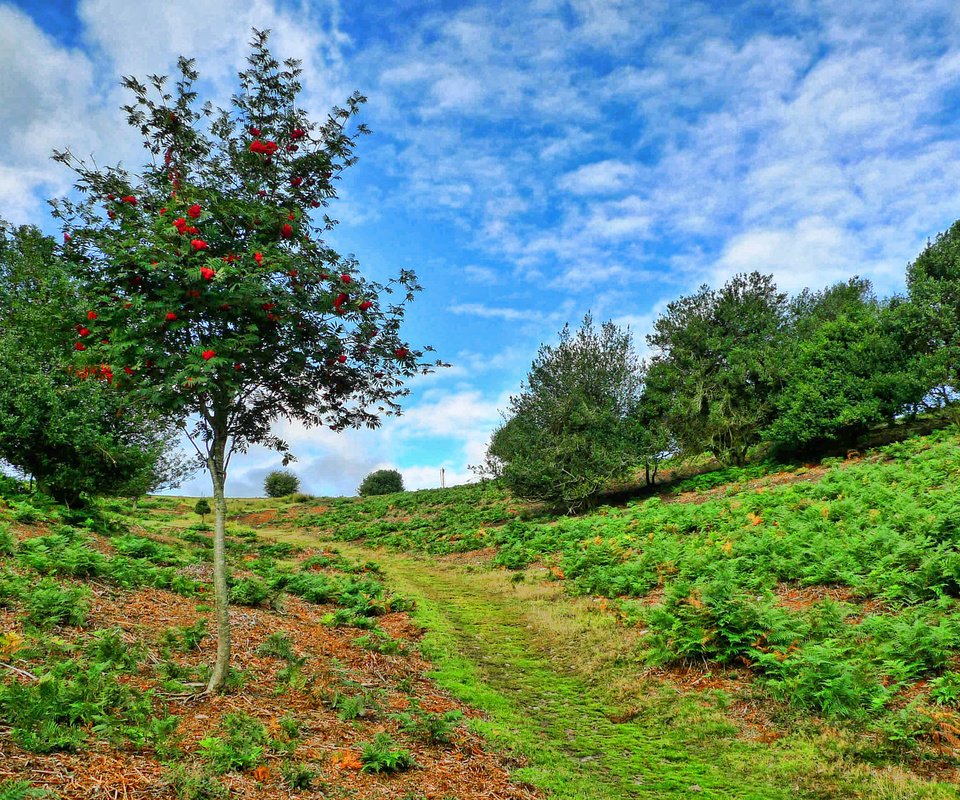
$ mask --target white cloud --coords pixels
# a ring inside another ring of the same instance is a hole
[[[638,173],[638,166],[615,159],[610,159],[585,165],[562,176],[558,182],[558,188],[576,195],[586,195],[616,193],[630,188]]]
[[[480,430],[489,431],[499,418],[498,410],[501,406],[503,399],[486,400],[480,391],[475,389],[466,389],[452,392],[435,390],[425,392],[421,401],[396,420],[391,426],[401,438],[430,436],[437,437],[464,437],[465,433]]]
[[[780,288],[792,292],[811,286],[817,287],[850,277],[848,269],[850,253],[862,250],[855,236],[824,218],[818,217],[801,220],[792,228],[749,231],[730,240],[712,272],[710,283],[715,286],[725,282],[736,273],[757,271],[774,275]],[[871,263],[863,261],[866,274],[874,272]]]
[[[454,314],[475,316],[488,319],[498,319],[506,321],[542,321],[545,317],[544,313],[536,310],[504,307],[495,307],[479,303],[458,303],[450,306],[449,311]]]
[[[61,47],[40,30],[27,15],[9,6],[0,5],[0,158],[0,217],[16,223],[36,222],[41,204],[37,198],[38,191],[47,196],[65,193],[74,179],[70,172],[50,159],[53,149],[70,149],[81,158],[108,143],[115,158],[134,153],[133,142],[124,130],[117,132],[119,112],[108,115],[104,109],[105,101],[116,101],[119,93],[100,90],[92,61],[81,52]]]
[[[492,285],[500,282],[500,275],[492,268],[473,265],[467,265],[463,270],[465,276],[470,282],[479,284]]]
[[[286,9],[271,0],[225,3],[220,0],[168,0],[162,3],[131,3],[124,0],[80,0],[77,10],[87,41],[110,61],[113,69],[121,74],[141,76],[172,71],[179,56],[195,57],[202,79],[216,84],[223,102],[228,99],[238,67],[244,64],[253,28],[271,30],[271,47],[286,58],[299,58],[310,80],[309,93],[320,100],[320,110],[325,112],[333,102],[343,101],[343,90],[330,91],[333,76],[342,61],[341,48],[349,41],[338,27],[339,9],[334,1],[303,4],[294,9]]]

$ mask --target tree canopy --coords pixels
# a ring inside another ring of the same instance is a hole
[[[372,472],[364,478],[357,490],[359,496],[369,496],[386,494],[405,491],[402,476],[396,469],[380,469]]]
[[[641,450],[630,432],[637,409],[642,386],[639,364],[629,331],[608,322],[596,328],[589,313],[575,333],[565,325],[556,346],[542,345],[520,394],[511,398],[508,419],[493,434],[489,453],[498,464],[502,480],[519,495],[561,504],[572,510],[589,505],[608,481],[623,477],[636,465]]]
[[[697,293],[673,301],[656,321],[647,342],[655,350],[646,376],[650,399],[659,392],[669,426],[682,447],[689,452],[710,452],[722,461],[742,464],[751,445],[756,443],[772,412],[772,399],[778,383],[778,354],[786,316],[786,294],[778,291],[771,277],[755,273],[735,276],[718,291],[703,285]]]
[[[134,495],[177,483],[191,471],[187,460],[177,455],[177,439],[171,425],[141,404],[132,403],[111,385],[102,365],[92,364],[76,371],[72,366],[69,351],[77,332],[70,326],[86,306],[82,288],[73,280],[52,239],[33,227],[0,228],[0,459],[36,481],[39,489],[73,506],[94,495]]]

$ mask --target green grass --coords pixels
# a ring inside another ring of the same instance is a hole
[[[856,463],[828,458],[826,474],[809,479],[801,466],[773,478],[766,466],[717,471],[682,481],[673,492],[575,517],[524,519],[494,487],[469,486],[377,498],[330,501],[328,513],[304,515],[299,522],[326,536],[435,554],[495,546],[494,565],[521,570],[534,563],[547,564],[572,594],[614,599],[625,621],[650,632],[639,656],[652,666],[690,663],[747,664],[772,698],[783,701],[800,714],[812,712],[848,729],[868,733],[875,749],[870,758],[904,757],[909,750],[930,756],[930,745],[960,719],[945,719],[941,703],[929,697],[928,681],[937,681],[960,657],[960,436],[949,430],[887,446]],[[818,586],[808,603],[783,606],[780,593]],[[702,502],[670,502],[677,490],[714,489]],[[759,481],[759,486],[721,485],[720,481]],[[655,592],[663,595],[657,602],[634,601]]]
[[[956,798],[954,786],[929,784],[902,774],[889,778],[856,761],[856,741],[842,736],[822,737],[810,732],[789,736],[770,746],[744,739],[727,712],[728,697],[722,692],[684,694],[652,683],[634,695],[627,715],[611,691],[612,668],[596,673],[563,654],[543,617],[569,614],[566,604],[529,587],[520,595],[501,574],[468,570],[402,555],[377,552],[391,585],[417,600],[416,619],[428,630],[421,647],[434,666],[433,676],[440,685],[485,714],[484,719],[470,719],[469,725],[506,753],[525,762],[512,773],[515,779],[530,783],[558,800],[612,800],[616,798],[686,798],[691,796],[772,800],[779,798]],[[610,642],[618,636],[608,623],[580,620],[578,624],[604,626]],[[640,670],[630,665],[617,678],[633,677],[640,682]],[[372,554],[360,548],[349,551],[359,559]],[[586,648],[599,642],[583,640]],[[583,632],[571,628],[571,637]]]
[[[392,657],[393,641],[376,631],[380,615],[412,606],[427,634],[422,644],[438,683],[486,715],[464,721],[519,762],[514,776],[561,800],[658,797],[947,799],[960,796],[955,786],[916,777],[949,766],[951,753],[936,746],[960,719],[960,436],[948,431],[884,447],[858,462],[826,461],[826,474],[797,467],[777,476],[765,465],[695,476],[656,496],[560,519],[514,502],[490,484],[363,498],[232,502],[229,555],[234,564],[257,575],[238,575],[232,586],[238,602],[282,604],[284,594],[336,607],[317,622],[371,629],[355,645]],[[188,570],[209,558],[209,534],[179,498],[148,498],[135,515],[123,501],[108,501],[78,514],[36,498],[12,494],[0,515],[0,603],[31,619],[30,646],[87,622],[85,579],[123,589],[146,585],[209,597]],[[57,691],[49,697],[17,695],[8,675],[0,677],[20,742],[35,750],[81,749],[95,736],[143,748],[171,734],[145,694],[117,694],[111,679],[134,663],[108,632],[80,651],[42,647],[20,660]],[[408,735],[441,744],[457,734],[457,721],[410,712],[398,722]],[[267,751],[265,742],[224,750],[227,734],[208,742],[228,769],[249,769]],[[728,689],[689,690],[651,672],[690,665]],[[304,683],[303,661],[285,639],[266,643],[264,652],[288,662],[288,685]],[[192,652],[202,629],[171,630],[165,653]],[[156,670],[171,688],[197,677],[167,657]],[[342,695],[344,718],[375,712],[376,697]],[[377,770],[388,771],[402,750],[385,741],[369,755]],[[42,535],[16,542],[11,525],[26,520],[47,525]],[[493,560],[446,561],[435,556],[493,547]],[[243,514],[276,508],[278,517],[251,530]],[[758,708],[769,736],[738,718],[749,707]],[[349,543],[299,559],[300,549],[332,540]],[[63,698],[77,698],[84,715],[62,716]],[[676,502],[679,492],[710,491],[698,502]],[[93,547],[93,534],[104,536],[108,547]],[[163,543],[139,534],[162,534]]]

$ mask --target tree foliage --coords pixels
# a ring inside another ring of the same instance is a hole
[[[273,498],[283,497],[299,491],[299,478],[292,472],[285,470],[274,470],[267,475],[264,481],[264,490],[267,496]]]
[[[85,306],[81,288],[72,280],[51,239],[33,227],[0,228],[0,459],[36,480],[39,488],[71,506],[81,503],[87,495],[138,495],[163,485],[176,485],[193,466],[177,455],[172,429],[142,404],[132,403],[109,382],[100,364],[72,370],[68,351],[77,332],[70,327]]]
[[[917,378],[909,350],[903,347],[897,330],[895,312],[872,296],[870,282],[854,278],[819,292],[803,291],[791,304],[789,332],[780,351],[782,384],[774,399],[775,414],[763,435],[782,449],[794,451],[816,451],[837,443],[853,445],[858,437],[874,426],[892,422],[897,414],[922,398],[924,391]]]
[[[405,309],[419,288],[414,272],[403,270],[385,285],[362,277],[355,259],[340,255],[324,240],[336,222],[323,211],[335,196],[340,173],[355,162],[355,138],[367,132],[363,124],[348,130],[365,99],[356,93],[319,123],[311,120],[298,102],[300,67],[294,59],[279,63],[267,49],[267,34],[255,31],[247,68],[240,74],[239,89],[225,110],[198,103],[194,62],[180,58],[180,76],[172,88],[165,77],[150,75],[147,84],[128,76],[122,82],[134,97],[126,109],[128,122],[139,131],[151,159],[135,176],[118,167],[90,165],[63,151],[54,157],[75,171],[81,201],[60,200],[54,208],[70,236],[62,251],[95,299],[82,322],[91,333],[76,340],[77,365],[107,364],[115,385],[184,425],[212,477],[215,512],[214,569],[218,622],[218,655],[208,689],[222,687],[229,661],[228,594],[224,553],[225,483],[231,454],[257,443],[290,456],[288,445],[270,430],[277,418],[340,429],[379,425],[382,416],[399,413],[405,378],[430,367],[399,333]]]
[[[629,331],[607,322],[596,328],[589,314],[575,333],[565,325],[556,346],[541,346],[521,393],[511,398],[509,418],[494,432],[489,449],[491,457],[498,462],[502,481],[517,495],[561,504],[572,511],[590,504],[610,481],[625,477],[637,463],[639,450],[631,431],[641,392],[640,366]]]
[[[402,475],[395,469],[381,469],[370,473],[363,480],[357,490],[358,495],[363,496],[380,495],[404,491]]]
[[[907,346],[919,356],[919,369],[935,403],[941,405],[956,402],[960,389],[960,219],[946,231],[938,234],[934,242],[928,244],[913,263],[908,265],[906,279],[909,301],[902,310],[901,318]]]
[[[201,522],[204,522],[205,516],[211,513],[212,510],[208,501],[204,498],[200,498],[196,503],[194,507],[194,513],[195,513],[201,516]]]
[[[655,352],[646,375],[647,396],[665,409],[665,421],[684,453],[699,454],[707,450],[723,462],[743,464],[750,446],[759,441],[761,432],[772,416],[773,399],[778,383],[777,354],[785,322],[786,295],[778,291],[771,277],[754,272],[748,275],[737,275],[718,291],[703,285],[697,293],[673,301],[656,321],[648,342]]]

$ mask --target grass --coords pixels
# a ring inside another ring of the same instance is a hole
[[[703,717],[708,739],[731,743],[695,767],[677,760],[678,785],[671,788],[652,783],[655,792],[680,791],[683,782],[747,797],[752,788],[771,798],[785,784],[798,796],[954,797],[954,786],[918,781],[910,771],[950,773],[960,747],[960,603],[960,530],[955,523],[960,502],[960,440],[953,430],[888,445],[854,462],[828,458],[821,469],[748,468],[688,479],[665,494],[571,518],[548,518],[517,507],[493,487],[475,486],[370,499],[319,500],[325,510],[305,510],[296,523],[319,536],[364,543],[350,554],[368,559],[371,545],[387,545],[395,553],[376,552],[392,584],[415,599],[444,683],[503,723],[495,738],[531,759],[532,783],[577,798],[577,763],[566,774],[560,752],[544,751],[545,774],[537,775],[535,739],[563,740],[578,720],[595,717],[574,698],[594,696],[607,719],[634,713],[667,752],[705,749],[695,738]],[[777,742],[740,751],[750,731],[722,735],[726,704],[747,698],[765,709]],[[584,738],[574,734],[572,749],[592,764],[591,736],[610,744],[606,751],[640,753],[651,764],[659,757],[642,740],[624,744],[625,729],[595,723]],[[436,556],[493,546],[492,564],[524,571],[487,573],[488,562],[476,558],[457,577],[434,559],[414,560],[395,554],[400,549]],[[689,692],[670,677],[693,668],[709,676],[735,675],[733,697]],[[607,755],[603,773],[618,776],[620,796],[642,796],[646,789],[629,786],[638,775],[630,759]],[[557,717],[532,734],[523,725],[531,705]],[[650,696],[631,695],[630,682],[650,688],[652,674],[667,677]],[[597,625],[589,604],[607,608],[614,632]],[[683,737],[662,728],[659,719],[683,720]],[[530,637],[509,622],[517,615],[539,635]],[[693,502],[674,502],[673,496],[706,491]],[[580,681],[566,690],[557,675]],[[556,707],[545,687],[562,699]]]
[[[514,583],[506,572],[455,562],[448,563],[355,545],[341,545],[344,552],[359,560],[376,557],[391,585],[417,601],[416,620],[427,629],[421,648],[434,665],[433,678],[464,702],[485,712],[485,719],[471,719],[468,724],[513,759],[523,762],[512,775],[560,800],[691,797],[734,798],[955,798],[956,788],[946,783],[927,782],[894,765],[879,768],[862,761],[856,736],[835,732],[824,735],[811,727],[768,742],[738,721],[731,708],[734,698],[722,690],[682,692],[668,682],[651,679],[635,652],[642,637],[599,611],[595,600],[566,597],[561,583],[536,579]],[[308,542],[308,536],[294,531],[275,531],[271,535],[293,542]]]
[[[494,547],[493,565],[521,571],[533,564],[545,566],[570,595],[605,597],[627,628],[636,627],[647,634],[635,655],[651,667],[709,663],[747,667],[769,698],[784,702],[796,715],[815,714],[865,737],[873,751],[861,754],[869,759],[940,758],[943,741],[957,742],[960,717],[929,690],[960,669],[960,482],[960,436],[949,430],[889,445],[854,463],[827,458],[822,469],[750,467],[703,474],[684,480],[664,494],[575,517],[535,517],[530,510],[516,509],[493,487],[472,486],[367,500],[330,501],[327,512],[306,511],[297,521],[321,535],[431,554],[447,554],[480,547]],[[676,502],[676,493],[708,490],[694,502]]]
[[[356,753],[336,758],[371,777],[412,767],[410,747],[455,748],[466,724],[515,762],[514,777],[560,800],[622,798],[952,798],[960,796],[953,783],[960,746],[960,437],[947,431],[886,446],[855,461],[827,460],[819,468],[764,466],[695,475],[655,495],[567,518],[516,503],[490,484],[376,497],[232,502],[228,551],[238,573],[231,587],[244,613],[269,614],[294,598],[325,607],[315,617],[381,669],[404,662],[410,646],[380,629],[382,619],[413,608],[436,682],[485,716],[391,704],[388,687],[369,688],[345,674],[333,687],[324,682],[325,659],[319,663],[283,632],[262,639],[257,653],[273,670],[272,694],[319,692],[316,702],[358,734]],[[121,500],[105,502],[85,516],[21,496],[0,511],[0,613],[13,608],[30,627],[24,652],[97,618],[88,580],[116,592],[151,586],[209,603],[207,588],[192,575],[209,560],[209,530],[199,524],[189,499],[147,498],[134,516]],[[18,718],[19,741],[35,749],[84,749],[93,737],[124,743],[123,747],[164,749],[174,724],[149,726],[150,694],[111,694],[110,676],[124,676],[134,662],[109,630],[75,650],[47,646],[15,663],[43,672],[92,710],[88,717],[59,720],[56,702],[8,699],[7,706],[37,708],[36,719]],[[215,786],[208,772],[255,771],[296,743],[238,723],[237,730],[213,729],[206,739],[207,772],[176,771],[184,785]],[[159,685],[173,691],[202,681],[200,651],[212,644],[197,620],[184,620],[160,636]],[[314,766],[291,763],[276,773],[286,786],[314,783]],[[13,525],[41,526],[40,535],[18,540]]]

